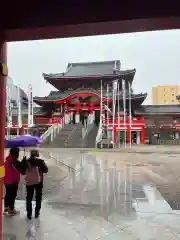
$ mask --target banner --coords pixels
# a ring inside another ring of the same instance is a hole
[[[29,85],[28,88],[28,128],[32,127],[34,124],[34,120],[33,105],[33,96],[32,89],[32,85]]]
[[[7,123],[6,123],[8,128],[11,128],[12,126],[12,112],[11,99],[11,95],[10,88],[7,84],[6,89],[6,109]]]
[[[18,100],[17,98],[18,102],[18,128],[21,128],[22,126],[22,119],[21,104],[21,97],[20,92],[20,88],[18,85]]]

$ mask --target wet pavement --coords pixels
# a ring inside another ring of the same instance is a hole
[[[137,240],[152,240],[159,239],[166,240],[170,239],[175,240],[180,239],[180,211],[172,207],[167,200],[164,192],[172,193],[172,181],[178,185],[178,181],[180,164],[178,160],[179,156],[174,157],[170,165],[167,155],[160,154],[154,155],[150,154],[145,156],[137,154],[125,153],[120,154],[116,153],[107,154],[106,152],[98,151],[83,154],[82,151],[69,149],[61,152],[53,152],[53,157],[47,162],[51,169],[49,175],[45,176],[46,180],[45,192],[49,192],[44,199],[42,211],[40,219],[26,220],[25,203],[20,196],[15,206],[21,211],[20,216],[12,217],[3,217],[4,240],[47,239],[78,239],[93,240],[97,239],[114,240],[118,239]],[[159,186],[166,186],[166,191],[162,192]],[[178,191],[172,195],[172,199],[178,196]],[[52,191],[52,185],[48,182],[53,182],[55,191]],[[63,163],[71,167],[66,169]],[[166,176],[164,174],[168,172],[173,173]],[[59,173],[62,177],[57,177]]]

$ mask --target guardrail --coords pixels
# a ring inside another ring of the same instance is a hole
[[[52,152],[48,152],[48,154],[49,158],[55,161],[56,161],[56,163],[65,167],[69,169],[70,170],[75,172],[76,170],[76,169],[68,165],[61,161],[60,162],[59,156],[55,156],[57,157],[53,156],[53,153]]]
[[[42,134],[41,137],[40,137],[43,142],[47,140],[48,137],[50,137],[50,141],[52,142],[57,135],[58,133],[59,135],[60,128],[61,130],[64,126],[64,122],[62,119],[61,123],[55,123],[50,127],[47,129],[47,131]]]
[[[89,115],[87,121],[87,125],[85,125],[85,134],[81,137],[85,138],[91,130],[93,126],[93,121],[95,120],[93,120],[91,115]]]
[[[96,146],[100,141],[101,143],[103,133],[101,120],[100,122],[98,132],[96,138]]]

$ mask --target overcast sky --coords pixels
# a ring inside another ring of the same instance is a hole
[[[102,61],[111,60],[121,60],[122,68],[125,69],[129,69],[136,68],[136,73],[133,85],[135,93],[146,92],[148,93],[147,105],[151,103],[151,87],[158,85],[180,84],[180,30],[172,31],[150,32],[114,35],[74,38],[38,41],[21,42],[8,44],[8,54],[9,76],[12,77],[15,84],[19,84],[26,91],[29,83],[31,83],[33,87],[33,93],[37,96],[45,96],[53,89],[50,85],[46,83],[42,76],[42,72],[49,73],[56,73],[65,71],[66,66],[70,62]]]

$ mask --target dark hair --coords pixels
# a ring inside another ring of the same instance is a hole
[[[20,152],[19,148],[11,148],[10,151],[10,155],[14,157],[19,157],[19,150]]]
[[[31,150],[30,154],[32,158],[33,157],[39,157],[39,151],[35,149]]]

